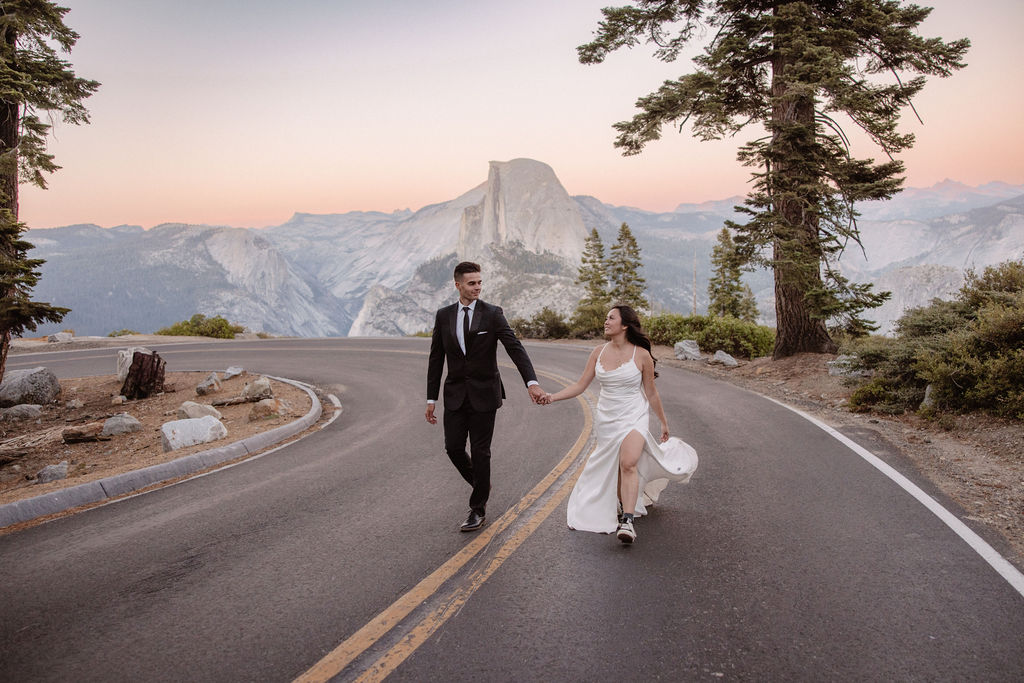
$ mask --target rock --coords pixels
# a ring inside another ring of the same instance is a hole
[[[191,401],[186,401],[177,409],[177,415],[179,419],[190,419],[199,418],[208,415],[218,419],[222,417],[221,413],[212,406],[198,403]]]
[[[63,461],[58,464],[46,466],[36,474],[36,483],[45,483],[65,479],[68,471],[68,461]]]
[[[90,422],[85,424],[67,427],[62,432],[62,438],[65,444],[94,441],[99,441],[104,428],[104,424],[100,422]]]
[[[118,351],[117,364],[117,377],[119,382],[124,382],[128,374],[133,358],[135,352],[147,354],[152,354],[153,351],[144,347],[130,347]]]
[[[165,452],[192,445],[211,442],[227,436],[227,429],[218,419],[212,416],[202,416],[204,417],[179,420],[164,423],[161,427],[162,445]]]
[[[242,392],[242,397],[251,402],[255,402],[268,398],[273,398],[273,394],[269,378],[261,376],[252,382],[246,384]]]
[[[1,410],[0,414],[4,420],[34,419],[41,417],[42,409],[40,405],[32,404],[20,404]]]
[[[48,336],[47,341],[51,343],[60,342],[68,342],[73,340],[73,334],[68,332],[60,332]]]
[[[224,380],[226,381],[232,379],[245,373],[245,371],[242,367],[236,366],[230,366],[224,373]]]
[[[7,371],[0,386],[0,407],[8,407],[20,404],[32,404],[43,405],[54,402],[58,398],[61,388],[55,374],[47,368],[41,366],[35,368]]]
[[[854,377],[867,377],[871,375],[871,371],[854,368],[854,364],[857,362],[857,357],[853,355],[839,355],[834,360],[827,362],[829,376]]]
[[[220,380],[215,372],[209,375],[205,380],[196,387],[196,394],[201,396],[220,391],[221,387]]]
[[[66,408],[73,410],[78,409],[84,407],[84,402],[79,399],[72,399],[66,403]]]
[[[676,359],[683,360],[700,360],[702,356],[698,345],[695,340],[683,340],[674,344],[674,354]]]
[[[127,413],[121,413],[110,418],[104,421],[101,436],[110,436],[133,432],[141,430],[142,426],[139,420]]]
[[[288,414],[288,408],[287,403],[280,399],[272,398],[270,399],[263,399],[254,404],[251,409],[248,416],[249,422],[272,417],[278,417]]]
[[[120,395],[112,398],[111,403],[113,405],[122,405],[127,402],[127,397]]]
[[[732,356],[721,350],[717,350],[712,358],[708,363],[713,364],[721,364],[727,367],[737,367],[739,364]]]

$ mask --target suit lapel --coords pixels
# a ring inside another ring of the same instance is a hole
[[[459,302],[451,306],[450,321],[448,326],[451,337],[455,347],[457,349],[461,352],[458,342],[457,327],[459,308]]]

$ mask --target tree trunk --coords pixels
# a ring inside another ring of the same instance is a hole
[[[793,93],[786,77],[786,69],[793,64],[793,57],[776,56],[773,60],[771,169],[768,180],[776,219],[774,246],[774,265],[776,321],[776,338],[772,359],[784,358],[801,352],[834,353],[838,349],[828,334],[824,321],[811,316],[806,300],[806,293],[822,286],[820,271],[821,263],[817,212],[807,209],[817,200],[806,190],[818,179],[807,176],[809,172],[803,163],[803,151],[815,145],[815,104],[813,95],[803,91]],[[780,40],[777,34],[776,50],[780,48]]]
[[[157,353],[148,354],[137,351],[133,355],[132,362],[125,380],[121,389],[121,394],[132,400],[148,397],[164,390],[165,368],[165,361],[159,357]]]
[[[4,159],[0,163],[0,209],[9,209],[16,221],[18,216],[18,162],[16,149],[19,139],[19,106],[17,102],[0,101],[0,158]],[[11,338],[11,329],[6,320],[0,319],[0,383],[4,377]],[[3,57],[13,56],[16,45],[17,34],[12,26],[3,30],[2,43]],[[17,254],[6,241],[0,241],[0,261],[9,263],[17,259]],[[5,300],[11,298],[15,292],[14,287],[7,286],[0,294]]]

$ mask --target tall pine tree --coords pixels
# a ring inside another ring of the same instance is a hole
[[[67,54],[80,36],[62,22],[67,9],[45,0],[1,0],[0,5],[0,199],[0,381],[3,376],[12,335],[35,329],[40,321],[59,322],[69,310],[30,300],[30,293],[40,277],[38,270],[43,260],[26,258],[32,245],[21,238],[28,227],[18,219],[18,182],[30,182],[42,188],[46,187],[45,174],[59,169],[46,149],[46,136],[52,126],[40,119],[39,114],[60,115],[67,124],[88,123],[88,114],[82,102],[98,88],[99,83],[76,77],[69,63],[61,59],[55,47]]]
[[[640,274],[642,263],[639,247],[627,223],[622,223],[619,230],[616,243],[611,247],[608,265],[611,298],[614,303],[626,304],[643,314],[649,310],[649,303],[646,297],[646,281]]]
[[[718,235],[718,240],[712,251],[712,273],[708,286],[709,303],[708,312],[719,317],[730,316],[749,322],[755,322],[758,315],[755,298],[749,286],[742,282],[742,259],[738,254],[728,228],[723,228]]]
[[[591,234],[586,238],[577,277],[576,283],[584,286],[584,296],[580,301],[570,321],[571,332],[576,336],[592,337],[601,334],[605,317],[611,300],[608,290],[609,278],[604,246],[597,229],[592,229]]]
[[[803,351],[833,352],[837,349],[826,328],[826,320],[838,320],[852,328],[863,327],[862,312],[883,302],[888,293],[872,293],[869,285],[851,284],[837,271],[836,262],[847,242],[859,240],[854,202],[892,197],[901,188],[903,165],[894,156],[912,145],[914,137],[896,130],[902,111],[926,84],[923,75],[904,79],[904,73],[947,76],[961,67],[970,41],[921,37],[916,31],[932,9],[890,0],[637,0],[630,6],[606,8],[594,41],[577,48],[582,63],[601,63],[611,51],[645,42],[654,43],[656,59],[673,62],[695,35],[712,36],[690,74],[665,82],[659,90],[639,100],[634,118],[614,125],[620,134],[615,144],[627,154],[638,154],[648,142],[659,139],[664,124],[691,125],[698,138],[709,140],[736,134],[751,123],[768,134],[741,147],[738,160],[754,169],[755,188],[741,208],[750,218],[744,225],[732,224],[740,250],[748,260],[774,270],[777,327],[775,359]],[[882,162],[853,158],[837,115],[843,115],[869,137],[888,158]]]

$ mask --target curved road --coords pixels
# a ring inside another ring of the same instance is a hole
[[[677,369],[664,368],[658,385],[674,432],[695,446],[702,462],[690,485],[668,489],[651,515],[638,523],[638,543],[627,548],[610,537],[566,530],[564,496],[590,444],[587,401],[532,406],[513,368],[502,368],[510,397],[497,418],[489,524],[479,535],[458,533],[469,493],[443,454],[441,429],[423,421],[427,339],[319,339],[159,346],[169,370],[218,369],[233,365],[330,387],[345,405],[340,419],[299,442],[230,468],[0,538],[0,681],[274,681],[375,678],[409,681],[658,680],[1024,680],[1024,596],[931,511],[835,438],[787,409],[743,390]],[[113,372],[115,349],[10,356],[8,368],[46,365],[63,377]],[[546,389],[577,377],[586,356],[579,347],[527,344]],[[915,480],[896,453],[851,434]]]

